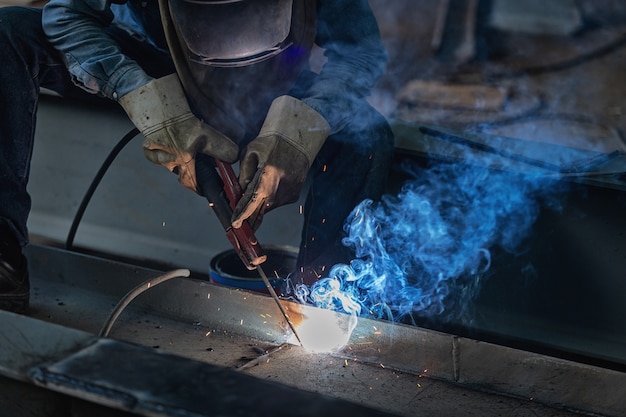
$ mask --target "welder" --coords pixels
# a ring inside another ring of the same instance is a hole
[[[256,230],[269,210],[298,200],[306,178],[310,179],[304,210],[304,224],[294,280],[310,283],[336,262],[348,262],[353,254],[341,243],[344,219],[363,198],[377,199],[383,191],[393,150],[392,132],[385,120],[365,99],[385,69],[386,57],[376,20],[367,0],[159,0],[50,0],[43,8],[11,7],[0,8],[0,109],[0,308],[24,313],[29,303],[28,266],[21,249],[28,243],[27,220],[31,204],[27,186],[40,86],[66,97],[84,99],[102,98],[118,102],[143,135],[143,151],[148,160],[176,173],[181,184],[197,193],[195,158],[199,152],[229,164],[239,162],[239,181],[244,195],[233,210],[232,225],[238,228],[245,220]],[[325,54],[322,69],[312,70],[310,56],[315,47]]]

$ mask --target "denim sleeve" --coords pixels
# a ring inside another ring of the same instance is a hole
[[[116,100],[131,91],[152,80],[137,63],[123,54],[118,44],[108,36],[104,29],[114,19],[110,7],[110,0],[51,0],[44,6],[42,20],[43,28],[51,43],[62,53],[73,81],[79,86],[89,92]]]
[[[357,114],[357,110],[383,73],[387,63],[387,55],[380,34],[377,22],[367,0],[320,0],[319,4],[316,44],[325,50],[324,55],[328,58],[319,75],[303,99],[303,101],[324,116],[331,126],[331,134],[339,131]]]

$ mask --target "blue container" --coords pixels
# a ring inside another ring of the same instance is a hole
[[[266,293],[268,292],[266,285],[256,270],[248,270],[237,254],[234,249],[219,253],[211,261],[209,275],[212,282],[231,287]],[[280,287],[282,279],[286,278],[296,267],[297,257],[297,252],[292,249],[284,247],[264,247],[263,250],[267,256],[267,260],[262,264],[262,268],[267,275],[271,285],[276,289]]]

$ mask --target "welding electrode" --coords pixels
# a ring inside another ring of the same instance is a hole
[[[267,258],[256,238],[253,231],[248,222],[244,222],[240,228],[233,228],[231,222],[232,210],[241,197],[241,190],[237,179],[231,166],[221,161],[216,160],[199,152],[196,156],[196,170],[197,192],[208,200],[226,233],[228,239],[246,267],[251,270],[256,269],[261,277],[269,292],[299,343],[303,344],[293,324],[278,297],[261,265]]]

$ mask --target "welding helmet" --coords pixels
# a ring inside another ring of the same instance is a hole
[[[198,116],[239,143],[243,142],[248,135],[256,134],[273,99],[288,92],[293,86],[299,74],[306,67],[315,36],[316,22],[316,1],[304,0],[159,0],[163,23],[169,47],[175,62],[176,68],[193,110]]]
[[[188,50],[192,61],[211,66],[246,66],[265,60],[282,53],[297,40],[296,28],[292,29],[293,0],[239,0],[235,1],[203,0],[170,0],[171,13],[179,34]]]

